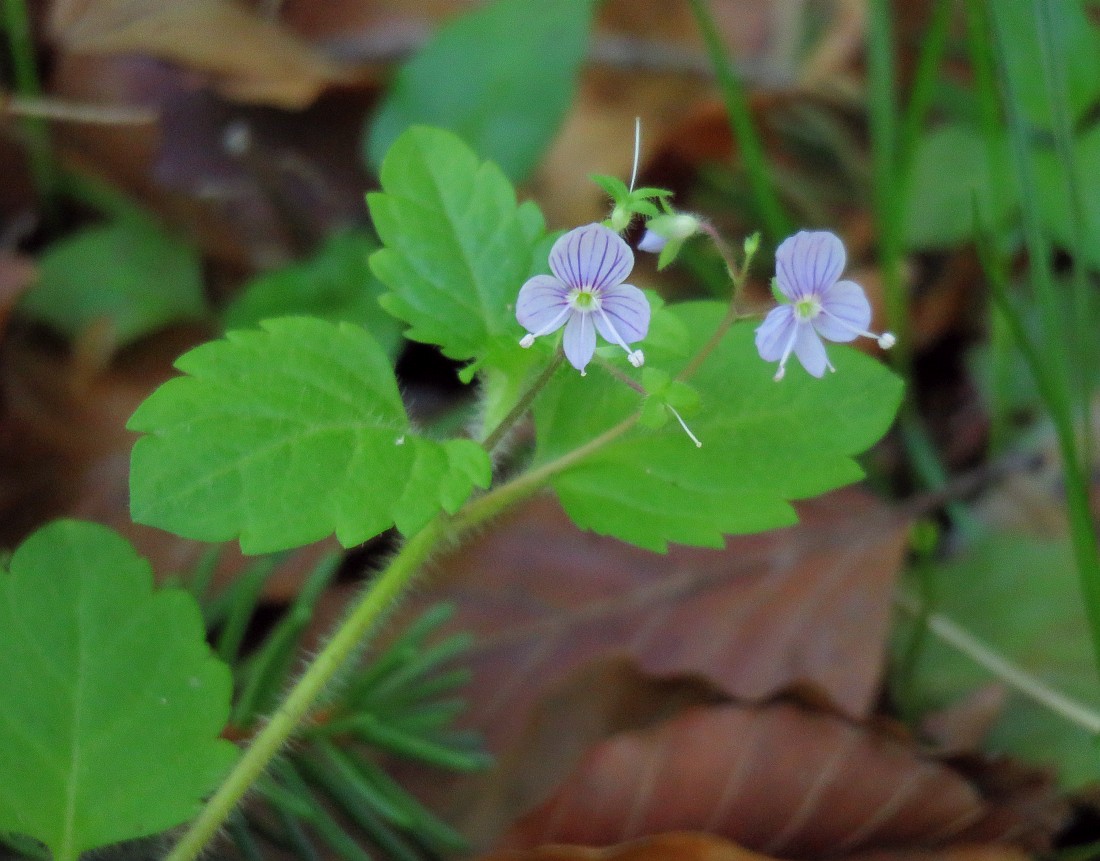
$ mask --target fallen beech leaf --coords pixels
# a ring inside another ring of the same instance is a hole
[[[726,840],[708,834],[684,832],[671,832],[604,848],[567,845],[549,845],[526,850],[504,850],[483,856],[477,861],[768,861],[767,857],[748,850]]]
[[[950,847],[937,851],[926,851],[912,850],[892,852],[873,852],[850,857],[845,861],[1031,861],[1034,856],[1014,846],[998,844],[964,845]]]
[[[812,687],[848,716],[863,717],[871,710],[880,679],[894,579],[904,547],[905,525],[888,507],[861,491],[848,489],[799,505],[800,525],[760,535],[732,538],[725,552],[676,547],[666,555],[651,554],[610,539],[576,531],[551,498],[539,498],[463,550],[439,563],[433,573],[431,600],[451,600],[459,606],[453,627],[474,633],[477,643],[471,656],[475,677],[471,721],[488,734],[493,750],[505,749],[522,729],[543,692],[592,659],[611,654],[631,656],[648,675],[701,675],[728,695],[757,702],[797,685]]]
[[[346,79],[347,74],[286,29],[230,0],[177,0],[167,3],[151,0],[58,0],[52,5],[51,26],[56,41],[71,54],[139,54],[152,56],[212,75],[221,92],[234,99],[292,108],[303,108],[330,84]]]
[[[862,850],[900,848],[944,842],[984,816],[984,805],[977,791],[964,779],[943,766],[924,760],[903,744],[838,718],[783,704],[755,708],[728,706],[691,710],[657,727],[618,735],[597,746],[552,797],[520,820],[500,844],[506,848],[525,848],[547,843],[605,845],[672,830],[703,830],[724,836],[756,851],[793,857],[836,855]]]

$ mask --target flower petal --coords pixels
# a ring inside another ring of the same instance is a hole
[[[627,345],[644,339],[648,331],[651,313],[650,305],[643,292],[635,286],[627,284],[620,284],[606,289],[601,296],[601,306],[606,318],[598,313],[593,315],[596,328],[604,339],[612,343],[618,343],[618,339],[607,328],[608,320]]]
[[[590,361],[594,353],[596,344],[596,336],[591,313],[574,313],[569,319],[566,325],[563,340],[563,349],[566,357],[573,366],[583,372],[586,366]]]
[[[638,250],[650,253],[659,253],[669,241],[667,237],[661,235],[650,229],[646,229],[641,239],[637,245]]]
[[[770,311],[763,322],[756,330],[756,346],[761,357],[766,361],[777,361],[781,359],[791,340],[793,328],[798,326],[792,306],[788,305],[780,305]]]
[[[808,373],[815,377],[822,377],[827,367],[831,367],[828,361],[824,346],[819,336],[811,325],[801,325],[794,346],[794,352]]]
[[[820,296],[838,280],[844,269],[846,261],[845,249],[840,239],[829,231],[802,231],[782,241],[776,252],[776,275],[779,290],[790,299],[796,300],[813,295]]]
[[[555,331],[566,322],[566,317],[561,315],[564,310],[568,308],[568,287],[557,279],[545,274],[532,277],[520,288],[516,303],[516,319],[528,332],[545,334],[550,331]],[[560,321],[557,325],[545,330],[559,317]]]
[[[821,312],[813,321],[814,327],[822,337],[838,342],[848,342],[867,332],[871,321],[871,308],[862,288],[854,282],[845,280],[838,282],[826,291],[822,299]]]
[[[599,290],[622,283],[630,273],[634,264],[633,252],[623,239],[615,232],[600,224],[594,223],[569,231],[556,241],[549,255],[549,264],[552,271],[561,281],[573,288],[592,288]]]

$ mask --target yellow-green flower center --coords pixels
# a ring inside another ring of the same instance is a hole
[[[821,310],[821,302],[815,297],[806,297],[798,300],[794,304],[794,314],[801,320],[811,320],[817,316]]]
[[[599,306],[599,299],[590,288],[582,288],[571,291],[570,301],[574,309],[584,312],[588,312],[598,310]]]

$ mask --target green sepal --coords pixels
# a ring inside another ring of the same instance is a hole
[[[776,302],[780,304],[790,304],[791,300],[783,293],[779,287],[777,278],[773,276],[769,283],[771,293]]]

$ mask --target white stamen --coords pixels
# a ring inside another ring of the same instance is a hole
[[[571,312],[571,307],[567,304],[560,313],[543,328],[535,332],[525,335],[519,342],[520,346],[524,348],[529,348],[534,342],[535,338],[545,335],[559,328],[559,321]]]
[[[640,117],[636,117],[635,124],[635,134],[633,164],[629,187],[629,191],[633,191],[637,175],[640,156],[641,127],[640,122]]]
[[[822,308],[820,313],[828,316],[843,328],[859,336],[866,337],[876,341],[882,350],[890,349],[896,342],[896,337],[891,332],[885,332],[880,335],[867,330],[859,329],[849,323],[826,309]]]
[[[605,312],[602,307],[598,307],[596,311],[600,316],[613,336],[613,341],[627,352],[630,363],[635,367],[640,367],[644,362],[644,355],[641,350],[632,350],[617,331]]]
[[[800,324],[796,322],[780,359],[780,363],[777,371],[773,379],[777,382],[783,379],[785,375],[785,367],[798,336],[799,332],[798,328]]]
[[[666,406],[677,420],[684,431],[693,442],[697,448],[702,448],[702,443],[692,432],[677,410],[669,404],[664,404]]]

